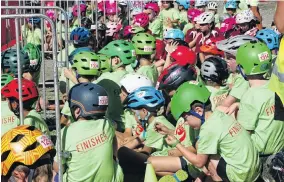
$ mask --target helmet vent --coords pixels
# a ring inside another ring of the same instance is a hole
[[[34,126],[30,126],[25,129],[27,129],[31,131],[34,131],[35,129],[35,127]]]
[[[3,152],[1,156],[1,162],[5,161],[9,155],[11,151],[9,150],[4,152]]]
[[[90,91],[94,90],[94,87],[93,87],[89,89]]]
[[[23,134],[19,134],[15,136],[11,141],[11,144],[13,142],[17,142],[21,140],[24,136]]]
[[[82,62],[87,62],[87,59],[81,59]]]
[[[26,148],[25,148],[24,152],[31,151],[29,150],[33,150],[40,145],[39,144],[36,140],[32,145],[30,145]]]

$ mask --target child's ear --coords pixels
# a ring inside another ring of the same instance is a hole
[[[79,116],[81,113],[81,109],[80,108],[76,108],[74,113],[75,113],[76,116]]]
[[[198,106],[194,108],[194,111],[200,115],[203,115],[203,108]]]

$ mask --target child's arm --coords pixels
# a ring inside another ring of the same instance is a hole
[[[69,69],[65,69],[64,72],[65,77],[71,81],[75,84],[78,84],[79,83],[76,77],[71,70],[72,69],[67,70]]]

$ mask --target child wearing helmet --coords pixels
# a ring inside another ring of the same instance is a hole
[[[162,39],[163,33],[163,27],[158,15],[159,15],[160,9],[157,3],[151,2],[150,2],[146,4],[144,10],[145,8],[144,12],[148,14],[150,22],[149,25],[148,29],[150,30],[152,35],[157,39],[163,40]]]
[[[24,124],[33,126],[40,130],[44,133],[48,135],[49,135],[49,130],[47,125],[39,113],[37,113],[35,109],[33,107],[34,103],[37,101],[39,94],[38,95],[38,90],[35,83],[31,81],[26,79],[22,79],[22,89],[23,97],[22,95],[23,109],[23,114]],[[5,97],[8,103],[9,108],[14,114],[17,118],[20,118],[19,98],[18,79],[15,79],[10,82],[1,89],[1,93],[3,97]],[[7,128],[6,131],[7,131],[12,128]],[[18,126],[21,123],[17,123]],[[8,125],[7,125],[7,127],[12,127]]]
[[[123,182],[123,174],[121,168],[113,158],[116,154],[115,149],[115,143],[116,139],[114,129],[111,121],[105,118],[105,115],[109,104],[108,95],[105,89],[97,84],[89,83],[81,83],[72,87],[69,92],[68,101],[71,112],[71,114],[75,121],[70,126],[62,128],[61,133],[62,149],[65,154],[62,161],[58,161],[56,156],[53,166],[56,172],[58,172],[58,163],[62,162],[66,170],[63,176],[64,181],[71,181],[75,180],[84,181],[92,181],[96,180],[101,181],[112,181]]]
[[[236,21],[235,17],[229,17],[231,18],[226,18],[221,24],[220,31],[221,35],[222,35],[227,39],[234,36],[239,35],[240,35],[240,31],[238,29],[237,31]]]
[[[254,17],[253,12],[249,9],[241,12],[236,15],[236,23],[240,32],[241,35],[246,35],[255,36],[258,30],[258,28],[256,26],[256,21]]]
[[[27,43],[30,43],[34,44],[40,48],[41,48],[41,38],[40,21],[41,21],[40,18],[36,17],[28,18],[27,29],[21,31],[26,32],[27,37],[26,38]]]
[[[177,0],[176,2],[178,5],[178,7],[180,15],[180,19],[179,24],[181,28],[182,30],[187,23],[188,23],[187,10],[189,9],[190,5],[190,4],[189,0]]]
[[[100,65],[99,58],[94,52],[90,51],[85,51],[83,50],[74,55],[74,56],[72,60],[71,70],[66,69],[64,72],[65,77],[69,80],[70,85],[69,83],[70,88],[79,83],[90,83],[95,81],[100,75]],[[61,111],[62,116],[61,117],[61,124],[68,125],[74,122],[74,119],[71,114],[69,107],[68,102],[65,102],[63,109]]]
[[[187,35],[188,30],[193,29],[195,26],[196,21],[194,21],[195,17],[199,16],[201,13],[202,12],[196,9],[192,8],[190,9],[189,9],[187,13],[188,23],[184,26],[183,31],[184,34]],[[186,35],[185,38],[186,40]]]
[[[210,92],[211,93],[210,98],[211,106],[211,110],[214,111],[217,106],[221,104],[224,99],[226,98],[230,90],[228,85],[227,87],[227,80],[229,76],[229,72],[226,61],[219,57],[210,57],[206,59],[205,59],[201,66],[200,75],[206,86],[206,87]]]
[[[267,28],[265,29],[259,30],[256,35],[256,39],[257,38],[261,41],[265,43],[271,51],[272,53],[273,58],[276,57],[277,53],[277,51],[279,48],[279,36],[274,30]]]
[[[80,10],[80,14],[81,18],[86,16],[86,12],[87,8],[86,4],[80,3],[78,7],[78,4],[74,4],[72,8],[72,14],[74,18],[73,19],[73,26],[79,27],[80,26],[79,22],[80,23],[78,18],[79,12]]]
[[[200,33],[200,25],[196,23],[200,14],[202,12],[196,9],[191,9],[193,10],[189,10],[188,13],[189,22],[193,23],[192,24],[192,26],[189,25],[190,27],[185,34],[185,42],[187,42],[190,48],[194,48],[196,44],[196,40]]]
[[[149,86],[153,86],[153,84],[151,80],[147,77],[136,73],[128,73],[130,74],[126,74],[121,80],[120,83],[121,87],[120,98],[122,105],[129,94],[130,94],[141,87]],[[124,123],[124,131],[123,133],[117,132],[116,133],[118,141],[118,144],[123,144],[125,139],[126,141],[128,137],[134,136],[138,136],[143,132],[143,128],[141,125],[141,123],[137,122],[133,113],[130,109],[126,108],[124,111],[122,118],[122,122]]]
[[[156,43],[155,39],[152,35],[145,33],[137,33],[132,39],[133,46],[134,46],[137,58],[137,65],[135,65],[136,71],[136,73],[146,76],[155,84],[156,84],[158,73],[156,66],[153,63],[153,59],[155,52],[156,47]]]
[[[209,170],[211,177],[214,181],[255,181],[259,177],[260,169],[260,162],[257,151],[254,146],[249,136],[245,130],[232,116],[227,115],[218,108],[213,112],[211,111],[210,94],[209,90],[201,83],[197,82],[188,82],[181,85],[177,90],[172,99],[171,106],[171,111],[175,119],[184,118],[186,124],[187,124],[196,130],[200,130],[197,140],[196,154],[182,145],[172,134],[167,136],[166,142],[173,147],[176,147],[187,160],[193,165],[199,168],[205,167]]]
[[[173,1],[171,0],[163,0],[161,1],[163,9],[160,13],[159,16],[161,23],[162,21],[163,27],[163,32],[168,29],[171,28],[178,28],[178,24],[180,20],[180,15],[178,10],[174,8]]]
[[[251,42],[243,45],[238,49],[236,57],[238,68],[243,76],[249,83],[249,88],[238,103],[233,104],[228,110],[228,114],[232,114],[237,109],[238,111],[236,117],[239,122],[250,134],[253,143],[258,151],[264,167],[264,172],[266,169],[267,157],[282,150],[284,146],[283,140],[284,134],[284,122],[277,119],[276,115],[281,113],[275,112],[275,93],[268,88],[268,80],[263,77],[270,69],[272,62],[272,58],[270,50],[264,43],[258,42]],[[268,177],[264,176],[264,180]]]
[[[160,134],[155,131],[154,127],[158,121],[171,129],[174,129],[174,126],[163,116],[158,114],[159,111],[164,104],[164,99],[161,93],[153,87],[147,87],[141,87],[133,92],[127,96],[125,103],[129,109],[131,109],[135,115],[135,119],[143,126],[144,131],[138,136],[134,137],[118,150],[118,157],[121,165],[125,173],[129,173],[131,168],[139,174],[144,173],[146,168],[146,162],[149,155],[157,156],[166,155],[167,151],[170,147],[165,144],[164,137]],[[131,150],[138,147],[144,140],[144,147],[137,152],[137,150]]]
[[[215,21],[214,19],[215,25],[216,27],[220,28],[220,17],[218,13],[218,6],[217,2],[208,2],[207,7],[208,11],[213,12],[214,14],[214,15]]]
[[[205,12],[208,1],[209,0],[196,0],[195,3],[195,8],[201,11],[202,13]]]
[[[214,13],[210,12],[203,12],[198,18],[197,23],[198,23],[200,27],[200,32],[202,33],[198,35],[196,39],[196,43],[195,50],[196,53],[200,53],[200,48],[205,41],[213,37],[217,37],[219,36],[219,32],[218,29],[215,29],[214,17]]]
[[[251,36],[245,35],[238,35],[227,39],[223,40],[216,43],[217,48],[220,50],[224,51],[225,55],[225,59],[227,63],[228,67],[230,71],[230,75],[227,81],[227,83],[229,86],[231,90],[229,94],[226,99],[223,100],[222,106],[228,107],[242,98],[244,94],[247,90],[249,88],[249,84],[242,76],[238,71],[237,69],[236,58],[236,53],[238,48],[242,45],[248,42],[253,41],[257,41],[257,38]]]
[[[1,180],[6,181],[53,181],[52,162],[55,155],[55,148],[52,142],[49,137],[33,126],[25,125],[21,125],[10,130],[5,134],[1,138],[1,143],[2,159],[1,163],[2,167],[1,174]]]
[[[6,133],[9,129],[16,127],[19,122],[17,117],[14,114],[9,108],[8,102],[4,96],[2,94],[1,97],[1,119],[2,123],[1,132],[1,136]],[[2,74],[1,77],[1,89],[10,82],[14,79],[11,75],[7,74]]]
[[[120,95],[120,81],[127,73],[126,66],[133,64],[136,58],[135,55],[135,49],[132,43],[122,40],[117,40],[111,42],[98,52],[100,53],[109,56],[111,59],[108,60],[108,64],[110,65],[112,72],[106,72],[101,75],[96,82],[97,83],[105,88],[108,93],[110,99],[109,102],[109,106],[107,114],[107,117],[113,121],[116,125],[118,131],[123,132],[124,130],[124,125],[122,121],[123,107],[121,103],[119,93]],[[107,64],[107,62],[104,63]]]

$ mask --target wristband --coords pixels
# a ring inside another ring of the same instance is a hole
[[[176,147],[178,143],[179,144],[180,143],[179,140],[175,140],[177,141],[169,146],[174,147]]]

